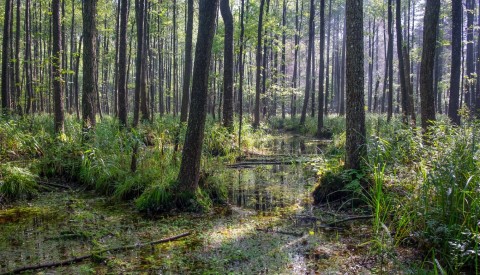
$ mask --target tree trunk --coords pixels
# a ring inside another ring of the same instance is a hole
[[[135,78],[135,88],[134,111],[134,117],[133,126],[136,127],[138,126],[140,118],[140,105],[142,89],[143,65],[143,57],[144,31],[144,8],[145,0],[135,0],[136,23],[137,29],[137,48],[135,65],[136,69]]]
[[[466,61],[466,85],[465,100],[466,106],[470,109],[472,106],[472,98],[474,94],[474,90],[473,81],[475,77],[474,74],[474,29],[473,25],[474,19],[474,14],[475,4],[474,0],[466,0],[467,16],[467,42],[466,49],[467,47]]]
[[[401,17],[401,0],[396,0],[396,22],[397,44],[397,52],[399,63],[399,70],[401,89],[401,94],[402,116],[403,122],[408,125],[408,94],[406,81],[408,81],[407,77],[405,74],[405,68],[403,52],[403,39]]]
[[[346,65],[346,100],[347,104],[346,109],[346,158],[345,167],[348,169],[360,169],[366,161],[367,156],[364,99],[364,58],[363,27],[363,0],[346,0],[346,38],[347,42]]]
[[[233,44],[234,34],[233,17],[229,5],[229,0],[220,0],[220,9],[225,26],[224,49],[224,67],[223,90],[223,94],[224,98],[223,103],[223,125],[229,129],[233,131],[233,69],[234,55]]]
[[[84,44],[83,57],[83,86],[82,107],[83,129],[88,129],[96,126],[96,109],[97,99],[98,88],[97,83],[97,29],[96,25],[97,5],[97,0],[87,0],[83,2],[83,40]]]
[[[12,0],[6,0],[5,3],[4,29],[3,35],[2,54],[2,72],[1,81],[2,111],[4,113],[8,113],[11,108],[11,103],[9,89],[9,74],[10,68],[9,70],[10,59],[9,55],[10,51],[10,29],[12,22]]]
[[[62,31],[60,13],[60,0],[52,0],[52,22],[53,46],[52,59],[53,81],[54,103],[54,117],[55,133],[64,133],[64,94],[62,80],[62,48],[61,33]]]
[[[320,0],[320,48],[319,71],[319,78],[318,111],[317,132],[317,136],[321,137],[323,128],[323,118],[324,112],[323,108],[324,104],[324,78],[325,68],[324,64],[325,38],[325,0]]]
[[[194,0],[188,0],[187,9],[187,23],[186,27],[185,48],[185,61],[183,81],[182,106],[181,104],[181,122],[186,122],[188,115],[188,109],[190,97],[190,85],[192,69],[192,39],[193,27],[194,5]]]
[[[286,87],[286,80],[285,82],[286,74],[286,10],[287,12],[286,0],[283,0],[282,21],[282,32],[281,59],[281,63],[282,85],[282,91],[285,91]],[[286,96],[282,95],[282,119],[285,119],[286,115],[285,104],[285,97]]]
[[[435,119],[435,108],[434,103],[433,80],[434,62],[437,39],[437,35],[440,6],[440,0],[427,0],[426,4],[424,22],[423,47],[420,76],[421,107],[421,111],[422,127],[425,133]]]
[[[118,86],[118,114],[121,125],[125,127],[127,126],[127,83],[126,79],[127,75],[127,38],[128,16],[129,0],[121,0],[120,23],[119,31],[120,35],[119,40],[119,47]]]
[[[256,76],[255,97],[254,118],[253,127],[258,128],[260,124],[260,104],[261,82],[261,73],[262,51],[262,40],[263,18],[263,13],[265,0],[261,0],[260,5],[259,18],[258,22],[257,37],[256,61]]]
[[[314,45],[314,36],[315,28],[314,24],[315,10],[315,4],[314,0],[311,0],[310,3],[309,27],[309,39],[307,51],[306,72],[306,78],[305,93],[300,122],[300,125],[305,125],[307,109],[308,108],[311,84],[311,73],[312,53]]]
[[[178,179],[178,193],[177,194],[180,198],[179,203],[183,204],[193,197],[198,185],[200,170],[200,164],[207,110],[207,106],[209,71],[213,38],[215,31],[215,22],[218,6],[218,0],[200,0],[199,5],[199,22],[194,65],[192,83],[192,100],[190,104],[190,114],[187,129]]]
[[[389,64],[388,71],[388,86],[387,119],[388,123],[391,119],[393,114],[393,21],[392,4],[392,0],[388,0],[388,24],[387,28],[388,36],[388,56],[387,56]]]

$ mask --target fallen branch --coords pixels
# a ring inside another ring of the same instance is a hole
[[[69,265],[83,261],[103,253],[110,252],[126,251],[126,250],[142,248],[143,247],[173,241],[185,237],[191,234],[191,232],[186,232],[181,234],[167,238],[151,242],[125,246],[117,247],[98,251],[91,254],[73,258],[64,261],[41,264],[33,266],[28,266],[16,269],[2,274],[17,274],[26,271],[36,270],[46,268],[50,268],[62,266]]]
[[[45,181],[36,181],[39,183],[43,185],[47,185],[47,186],[59,188],[66,189],[71,189],[71,187],[66,185],[57,184]]]
[[[366,215],[364,216],[355,216],[347,218],[337,221],[332,222],[327,224],[329,226],[333,226],[350,221],[358,220],[369,219],[373,218],[373,215]]]
[[[268,233],[272,233],[288,235],[296,237],[301,237],[305,234],[301,233],[291,232],[281,231],[266,229],[256,228],[257,231]]]

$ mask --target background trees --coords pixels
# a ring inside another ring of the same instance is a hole
[[[191,89],[191,66],[194,32],[200,24],[194,13],[196,2],[189,0],[163,1],[144,0],[128,1],[99,0],[94,2],[76,0],[60,2],[60,63],[56,64],[55,52],[57,33],[52,6],[53,1],[41,0],[18,1],[2,0],[0,4],[3,16],[1,96],[2,110],[23,112],[27,114],[50,113],[63,107],[65,112],[80,116],[93,125],[97,114],[117,116],[122,125],[127,125],[128,115],[133,116],[133,125],[163,115],[180,116],[180,121],[186,121]],[[314,123],[319,133],[322,128],[323,114],[344,116],[346,109],[346,35],[346,1],[295,0],[240,1],[222,1],[231,10],[215,29],[212,60],[208,65],[210,82],[207,97],[207,108],[212,117],[228,126],[242,113],[257,127],[268,118],[279,116],[296,118],[298,105],[302,107],[302,115],[297,123],[306,125]],[[422,52],[435,51],[433,73],[433,105],[438,113],[448,112],[454,123],[459,124],[458,110],[464,108],[477,109],[479,95],[476,80],[480,67],[475,59],[479,46],[475,19],[479,9],[473,0],[457,1],[444,1],[440,8],[438,24],[424,25],[425,7],[410,0],[365,0],[362,5],[364,9],[364,97],[368,110],[392,117],[401,114],[406,122],[408,117],[413,126],[417,117],[426,107],[420,106],[422,93],[421,68]],[[424,29],[430,34],[435,25],[439,34],[436,38],[425,44]],[[64,96],[59,104],[55,105],[53,91],[64,90]],[[307,119],[307,111],[318,115],[315,123]],[[233,44],[233,58],[229,48]],[[464,10],[459,2],[467,6]]]

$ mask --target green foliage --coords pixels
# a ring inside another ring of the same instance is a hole
[[[0,202],[3,197],[9,200],[21,198],[30,198],[38,193],[38,185],[36,181],[37,177],[33,174],[27,169],[6,164],[7,165],[0,165]]]

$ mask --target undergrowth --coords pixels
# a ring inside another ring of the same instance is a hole
[[[334,138],[317,168],[320,181],[314,192],[329,190],[328,185],[333,183],[337,185],[335,189],[330,190],[333,196],[347,192],[361,195],[370,208],[373,215],[373,227],[372,248],[381,256],[396,257],[393,248],[401,246],[412,246],[420,248],[425,259],[421,267],[432,270],[443,270],[448,273],[456,274],[462,272],[477,274],[479,270],[480,220],[480,152],[478,136],[480,127],[478,123],[468,122],[459,127],[451,125],[446,117],[441,117],[433,127],[428,138],[429,142],[424,142],[421,129],[406,127],[398,117],[388,124],[385,116],[368,115],[366,120],[368,148],[367,168],[363,171],[352,172],[343,170],[344,158],[345,128],[332,126]],[[335,117],[326,121],[331,125],[342,125],[341,118]],[[361,184],[361,178],[366,174],[370,185]],[[320,196],[314,193],[319,202],[326,198],[327,192]],[[312,135],[316,129],[312,128],[306,131]]]
[[[97,125],[95,129],[88,132],[82,132],[81,122],[71,116],[66,119],[65,134],[56,137],[53,130],[53,120],[48,114],[25,118],[18,117],[14,118],[0,117],[0,160],[8,165],[2,165],[0,171],[0,196],[11,200],[30,197],[38,191],[37,178],[57,178],[67,182],[73,182],[94,190],[115,200],[133,200],[139,210],[151,212],[166,211],[175,208],[176,184],[181,158],[181,153],[185,132],[185,125],[180,127],[177,119],[169,116],[157,117],[151,122],[144,123],[138,129],[121,129],[116,119],[106,116]],[[235,125],[235,131],[231,133],[212,119],[208,117],[206,126],[202,160],[204,171],[214,170],[224,163],[233,161],[240,151],[237,137],[238,125]],[[209,176],[195,193],[196,202],[194,203],[196,210],[210,208],[214,202],[222,202],[226,195],[226,187],[212,176]],[[245,123],[242,132],[242,150],[248,150],[262,134],[263,130],[255,131]],[[132,155],[135,146],[138,146],[136,157],[136,171],[131,170]],[[174,151],[176,138],[180,148]],[[18,168],[12,163],[22,163]],[[29,169],[21,168],[28,165]]]

